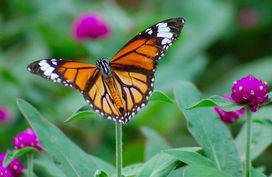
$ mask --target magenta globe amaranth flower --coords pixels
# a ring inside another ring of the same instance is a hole
[[[5,168],[1,166],[0,167],[0,177],[13,177],[9,169]]]
[[[245,9],[241,9],[238,15],[239,15],[238,18],[239,18],[239,22],[242,28],[247,29],[251,29],[257,27],[261,20],[261,16],[259,11],[257,9],[251,8],[243,8]]]
[[[222,121],[226,123],[232,123],[237,119],[244,115],[245,111],[244,108],[239,109],[241,110],[231,111],[225,111],[223,110],[219,107],[214,107],[213,109],[219,116]],[[228,95],[226,95],[226,94],[222,96],[223,98],[233,101],[232,97]]]
[[[22,172],[24,168],[23,164],[21,164],[18,158],[13,159],[10,163],[9,163],[7,168],[11,173],[13,177],[15,177],[19,176]],[[3,162],[5,157],[7,156],[5,155],[7,154],[3,153],[1,154],[0,155],[0,165],[3,166]]]
[[[8,109],[4,107],[0,107],[0,122],[4,122],[4,123],[8,122],[11,118],[11,115]]]
[[[19,149],[27,147],[33,147],[40,151],[43,150],[41,146],[40,145],[38,137],[35,132],[31,129],[30,128],[22,132],[15,136],[13,140],[13,144],[15,148]]]
[[[73,35],[76,40],[81,40],[90,38],[93,39],[104,37],[108,36],[110,33],[109,25],[98,15],[93,13],[87,13],[78,17],[75,21],[73,27]]]
[[[259,105],[262,103],[266,102],[268,99],[267,91],[268,93],[268,87],[267,83],[263,82],[263,81],[258,79],[251,75],[248,76],[234,82],[234,84],[232,88],[232,94],[231,96],[236,103],[241,104],[247,104],[251,112],[255,112],[259,109]]]

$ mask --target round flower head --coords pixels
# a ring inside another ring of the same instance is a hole
[[[7,108],[3,107],[0,107],[0,122],[8,122],[10,120],[11,116]]]
[[[260,19],[260,14],[256,9],[250,8],[243,8],[245,9],[240,10],[239,15],[239,21],[242,28],[247,29],[251,29],[257,27],[261,20]]]
[[[250,111],[255,112],[259,109],[259,105],[264,102],[268,101],[268,97],[267,93],[268,91],[268,87],[267,83],[263,82],[260,80],[251,75],[248,76],[234,82],[234,84],[232,88],[232,94],[231,96],[236,103],[241,104],[247,104],[249,107]]]
[[[73,35],[76,40],[88,39],[89,38],[94,39],[107,36],[108,34],[109,36],[110,30],[108,24],[100,17],[96,14],[91,13],[87,13],[78,17],[75,21],[73,27]]]
[[[0,167],[0,177],[13,177],[9,169],[5,168],[1,166]]]
[[[222,121],[226,123],[232,123],[237,119],[244,115],[245,111],[244,108],[239,109],[241,110],[231,111],[225,111],[223,110],[219,107],[214,107],[213,109],[219,116]],[[226,94],[222,96],[223,98],[233,101],[232,97],[228,95],[226,95]]]
[[[29,129],[26,130],[22,132],[15,136],[13,140],[13,144],[15,148],[19,149],[27,147],[33,147],[40,151],[43,150],[41,146],[40,145],[39,140],[36,134],[33,130],[29,128]]]
[[[23,164],[21,164],[18,158],[16,158],[12,160],[9,164],[7,168],[11,173],[13,177],[15,177],[19,176],[22,172],[24,168]],[[0,154],[0,165],[3,166],[3,161],[6,156],[6,155],[7,154],[4,153]]]

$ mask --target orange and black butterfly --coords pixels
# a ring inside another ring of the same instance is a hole
[[[36,74],[53,81],[78,89],[83,95],[85,99],[95,111],[108,119],[111,119],[122,123],[126,123],[142,108],[146,105],[149,97],[152,93],[154,84],[154,74],[160,59],[165,53],[167,50],[179,36],[185,22],[184,18],[174,18],[172,19],[164,20],[148,28],[137,35],[124,46],[109,62],[104,59],[100,59],[96,61],[96,66],[90,64],[74,61],[68,61],[60,59],[47,59],[36,61],[29,65],[27,69],[32,73]]]

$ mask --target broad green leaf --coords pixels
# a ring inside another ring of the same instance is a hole
[[[185,168],[184,173],[184,177],[233,177],[229,175],[214,168],[212,168],[204,166],[200,166],[192,165],[194,166],[189,166]],[[243,175],[239,176],[242,177],[242,176]]]
[[[22,177],[28,177],[27,169],[24,169],[21,175],[19,176]],[[38,177],[35,172],[31,173],[33,174],[33,177]]]
[[[99,158],[88,154],[88,157],[97,165],[98,169],[100,169],[107,173],[108,174],[112,174],[116,172],[116,171],[115,167],[111,164],[110,164]]]
[[[181,167],[172,171],[167,177],[184,177],[183,174],[184,174],[184,170],[186,167],[187,166],[182,166],[184,167]]]
[[[272,142],[272,126],[267,122],[272,121],[272,116],[271,118],[272,112],[272,106],[267,106],[263,107],[255,113],[252,114],[252,116],[253,122],[251,131],[252,135],[251,154],[251,159],[253,160],[259,156]],[[235,140],[236,144],[237,147],[241,156],[241,159],[244,160],[245,158],[246,135],[246,125],[244,125],[241,129]],[[257,121],[258,123],[255,122]]]
[[[253,168],[251,168],[251,177],[265,177],[267,176],[263,174],[257,170]]]
[[[37,171],[42,171],[42,174],[47,177],[67,177],[63,172],[63,171],[56,166],[49,154],[45,152],[46,153],[42,152],[44,153],[39,153],[39,156],[37,157],[35,157],[34,164],[34,169]]]
[[[164,153],[159,153],[153,157],[144,164],[143,163],[142,169],[138,176],[136,177],[164,177],[166,176],[177,166],[178,162],[175,158],[171,156]]]
[[[142,127],[141,130],[146,137],[147,139],[146,146],[146,150],[145,155],[147,160],[154,156],[154,155],[158,153],[162,150],[168,149],[169,147],[168,143],[161,137],[158,133],[151,129],[146,127]]]
[[[100,169],[96,163],[84,152],[76,145],[67,138],[59,129],[42,117],[38,111],[35,108],[25,101],[21,99],[17,99],[17,103],[20,110],[31,126],[35,131],[38,135],[41,142],[42,147],[53,157],[54,161],[59,168],[64,172],[67,177],[85,177],[94,176],[97,169]]]
[[[3,164],[6,168],[10,162],[15,158],[17,158],[27,153],[32,153],[38,151],[34,148],[30,147],[26,147],[26,148],[16,150],[10,151],[7,152],[7,155],[4,160]]]
[[[243,106],[235,104],[233,101],[226,99],[222,98],[221,96],[215,95],[209,98],[205,99],[203,99],[192,105],[186,108],[186,109],[190,110],[194,108],[207,107],[221,107],[223,110],[228,111],[233,111],[238,110],[242,108],[243,108]]]
[[[207,108],[201,108],[189,110],[184,109],[193,103],[197,102],[202,99],[201,95],[194,85],[188,82],[180,82],[175,86],[174,92],[177,104],[180,109],[183,113],[188,122],[189,129],[191,133],[199,144],[201,145],[207,156],[210,159],[214,162],[218,170],[223,171],[235,177],[242,177],[242,167],[236,147],[229,131],[226,126],[222,123],[215,113],[211,109]]]
[[[210,159],[209,159],[195,152],[197,151],[201,149],[202,148],[196,147],[193,148],[187,148],[171,149],[163,151],[163,152],[168,154],[181,161],[189,165],[200,165],[210,167],[215,167],[214,161],[213,163]]]
[[[151,94],[153,95],[148,99],[151,101],[159,101],[169,103],[174,103],[174,101],[168,96],[162,92],[160,91],[155,91]]]
[[[91,111],[79,111],[81,112],[77,112],[65,120],[64,122],[68,123],[73,121],[76,120],[89,118],[94,117],[96,117],[96,113],[95,113]]]
[[[142,165],[144,164],[131,164],[133,165],[126,166],[126,167],[122,169],[122,175],[124,175],[126,177],[133,177],[139,175],[139,174],[142,169]]]

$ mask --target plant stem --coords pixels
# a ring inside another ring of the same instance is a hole
[[[121,177],[122,171],[122,124],[117,122],[115,124],[116,143],[116,163],[117,173],[117,177]]]
[[[33,175],[33,153],[29,153],[28,155],[27,153],[27,169],[28,167],[27,172],[27,177],[32,177]]]
[[[246,143],[246,149],[245,166],[245,177],[249,177],[251,176],[250,172],[251,168],[251,159],[250,155],[251,141],[251,113],[249,109],[247,108],[246,107],[247,117],[246,124],[247,128],[246,135],[247,136]]]

